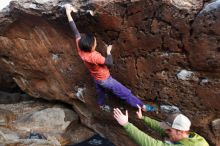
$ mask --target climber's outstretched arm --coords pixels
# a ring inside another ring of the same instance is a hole
[[[79,32],[73,19],[71,15],[72,10],[73,12],[77,12],[77,11],[74,7],[69,4],[67,4],[65,5],[66,13],[71,29],[72,30],[76,40],[79,40],[80,36],[81,37]]]

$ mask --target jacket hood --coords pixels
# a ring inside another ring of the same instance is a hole
[[[190,134],[189,138],[186,138],[180,141],[179,142],[185,146],[209,146],[209,145],[205,139],[201,136],[196,133],[192,132],[190,132]]]

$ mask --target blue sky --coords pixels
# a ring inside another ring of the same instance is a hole
[[[0,10],[8,5],[11,0],[0,0]]]

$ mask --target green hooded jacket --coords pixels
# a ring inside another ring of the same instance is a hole
[[[132,137],[139,146],[178,146],[209,146],[209,145],[203,137],[193,132],[190,132],[190,134],[189,138],[187,138],[180,140],[180,141],[173,144],[169,144],[159,140],[157,140],[146,134],[130,123],[129,123],[124,126],[124,127],[130,137]],[[142,118],[146,124],[148,126],[158,132],[163,136],[165,136],[166,135],[164,130],[159,126],[160,124],[161,123],[157,121],[148,117],[144,117],[143,115],[143,118]]]

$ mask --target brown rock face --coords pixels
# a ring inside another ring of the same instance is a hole
[[[218,5],[217,1],[207,5],[198,15],[195,19],[194,23],[192,24],[191,33],[191,38],[192,42],[189,49],[189,58],[191,63],[194,68],[199,70],[206,71],[214,72],[218,73],[219,71],[219,54],[220,48],[219,50],[220,42],[219,44],[220,34],[220,28],[218,27],[220,24],[220,20],[218,19],[220,16],[220,12],[216,10],[217,11],[213,10]]]
[[[15,81],[23,91],[27,92],[31,95],[37,97],[52,97],[58,100],[60,96],[59,93],[62,92],[63,94],[63,100],[68,99],[65,95],[70,87],[66,86],[66,82],[69,82],[67,77],[65,82],[64,75],[63,77],[60,73],[67,74],[68,71],[70,75],[71,74],[75,74],[67,63],[69,58],[77,58],[71,56],[71,47],[67,39],[64,38],[65,34],[58,31],[48,23],[44,20],[37,17],[33,17],[25,15],[18,20],[10,26],[10,28],[5,36],[1,38],[3,62],[8,63],[9,70],[13,71],[16,75],[13,77]],[[70,57],[61,57],[66,55]],[[30,86],[33,88],[26,88]],[[61,43],[60,40],[64,40]],[[65,53],[63,52],[65,47]]]
[[[81,33],[91,32],[95,33],[98,41],[98,45],[97,50],[105,54],[104,43],[113,44],[113,50],[112,52],[115,64],[111,71],[112,76],[132,90],[134,94],[141,98],[145,102],[157,96],[159,100],[154,104],[158,105],[163,104],[172,104],[178,106],[182,112],[188,116],[192,121],[192,129],[206,138],[211,145],[220,145],[218,134],[209,126],[215,119],[219,119],[220,111],[219,74],[220,64],[219,60],[220,36],[219,24],[220,20],[219,9],[220,11],[219,0],[211,2],[200,0],[195,1],[191,0],[166,0],[152,1],[148,0],[126,1],[107,1],[106,0],[89,2],[73,1],[72,3],[80,9],[80,13],[73,16]],[[118,126],[112,116],[112,113],[103,113],[96,105],[96,95],[94,85],[88,71],[77,54],[73,37],[68,26],[66,16],[59,11],[64,2],[60,1],[49,2],[43,1],[34,3],[24,0],[11,3],[9,11],[1,12],[0,29],[1,27],[0,46],[0,64],[3,69],[9,73],[20,88],[25,92],[37,98],[44,98],[50,100],[60,100],[72,104],[79,115],[82,123],[111,139],[118,146],[135,145],[133,141],[127,136],[122,128]],[[129,108],[131,122],[136,124],[140,121],[135,120],[135,109],[131,109],[121,102],[109,95],[107,103],[114,107],[121,106]],[[71,91],[76,94],[79,88],[84,88],[85,104],[68,96]],[[96,16],[92,17],[84,11],[89,9],[94,10]],[[143,125],[138,124],[144,131],[147,130]],[[161,113],[159,115],[152,114],[152,116],[162,117]]]

